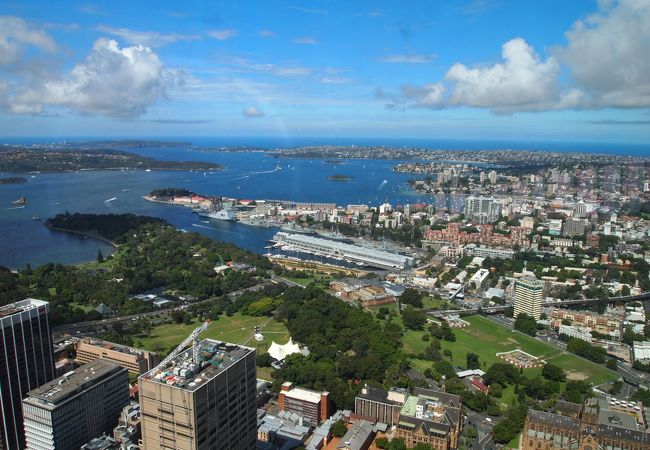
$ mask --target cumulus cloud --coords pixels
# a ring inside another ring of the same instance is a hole
[[[406,86],[401,88],[401,94],[383,95],[390,108],[423,107],[435,108],[461,106],[488,108],[497,114],[508,114],[517,111],[540,111],[570,109],[624,108],[650,108],[650,6],[650,2],[643,0],[601,1],[598,12],[574,23],[566,33],[567,45],[552,48],[549,56],[542,59],[523,38],[514,38],[502,45],[502,61],[489,65],[470,66],[457,62],[447,70],[444,80],[420,86]],[[389,62],[408,62],[397,55]],[[566,73],[567,68],[571,77],[563,77]],[[411,62],[420,62],[417,57]]]
[[[154,48],[156,47],[160,47],[180,41],[191,41],[199,39],[199,35],[190,35],[174,33],[166,34],[155,32],[139,31],[126,28],[117,28],[101,25],[96,28],[101,32],[120,37],[130,44],[137,45],[142,45]]]
[[[568,45],[557,50],[559,60],[569,68],[572,76],[578,85],[587,92],[595,106],[606,107],[633,108],[650,106],[650,2],[643,0],[622,0],[616,3],[605,2],[599,11],[583,20],[577,21],[566,34]]]
[[[156,54],[149,47],[137,46],[120,48],[116,41],[101,38],[94,42],[93,49],[83,62],[79,63],[63,78],[43,82],[41,86],[29,89],[13,98],[10,110],[15,113],[41,113],[47,105],[66,107],[76,112],[93,115],[101,115],[126,118],[143,114],[149,106],[165,96],[168,88],[182,82],[183,74],[170,71],[166,69]]]
[[[26,46],[31,46],[46,52],[52,53],[57,50],[57,46],[53,39],[43,30],[34,28],[21,18],[10,16],[0,16],[0,66],[11,64],[18,62],[22,57],[23,52]]]
[[[556,60],[552,57],[543,62],[532,48],[522,38],[516,38],[505,43],[502,47],[503,62],[489,67],[470,68],[460,63],[455,64],[447,71],[445,79],[455,84],[449,100],[451,105],[461,105],[492,108],[498,111],[517,110],[534,110],[550,106],[549,102],[557,96],[556,78],[560,68]]]
[[[208,31],[207,34],[211,37],[217,40],[222,41],[227,40],[234,37],[238,35],[238,31],[234,29],[224,29],[220,30],[216,30]]]
[[[265,114],[260,110],[253,106],[251,106],[246,108],[242,110],[242,115],[247,118],[257,118],[264,117]]]

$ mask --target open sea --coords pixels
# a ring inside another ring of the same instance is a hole
[[[262,254],[268,241],[277,230],[217,221],[204,222],[187,208],[146,202],[142,197],[157,188],[172,187],[186,188],[203,195],[219,195],[244,199],[274,199],[317,202],[332,202],[340,205],[365,203],[371,206],[386,202],[394,204],[429,202],[446,207],[461,208],[464,200],[459,196],[425,196],[412,192],[405,182],[414,175],[395,173],[392,168],[399,160],[346,160],[344,164],[328,164],[316,159],[275,159],[260,153],[243,153],[208,151],[180,148],[137,148],[129,151],[162,160],[184,160],[217,162],[224,166],[224,170],[209,172],[171,171],[85,171],[73,173],[22,175],[29,179],[25,184],[0,185],[0,264],[13,269],[24,267],[28,263],[34,267],[49,262],[71,264],[94,259],[99,248],[105,256],[111,252],[110,246],[96,240],[48,230],[43,224],[46,219],[62,212],[103,213],[133,213],[161,217],[180,229],[200,233],[217,240],[226,241]],[[160,139],[192,142],[195,147],[254,146],[269,148],[324,144],[405,146],[427,148],[466,149],[533,149],[598,152],[648,156],[648,147],[610,144],[456,141],[424,141],[420,140],[307,138],[293,139],[270,138],[190,138]],[[0,143],[23,144],[90,140],[82,138],[40,138],[20,139],[0,138]],[[348,175],[352,180],[345,182],[328,181],[327,177],[334,174]],[[28,203],[22,208],[11,202],[24,196]],[[13,175],[5,173],[1,177]]]

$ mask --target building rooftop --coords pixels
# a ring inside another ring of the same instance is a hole
[[[416,428],[421,425],[425,427],[428,432],[444,433],[460,421],[461,413],[461,405],[460,396],[426,389],[415,388],[413,395],[409,396],[400,412],[400,425]]]
[[[568,428],[578,430],[580,426],[580,420],[576,418],[540,411],[533,410],[529,410],[529,415],[531,419],[535,422],[543,423],[548,425],[557,427]]]
[[[89,337],[85,338],[77,341],[79,342],[103,348],[105,349],[119,352],[127,354],[138,355],[145,353],[145,351],[140,349],[135,348],[98,339]]]
[[[25,311],[43,306],[44,307],[48,305],[48,302],[31,298],[28,298],[23,300],[0,307],[0,319],[6,317]]]
[[[199,342],[197,351],[198,357],[197,364],[193,359],[194,347],[189,348],[164,365],[160,365],[143,374],[140,378],[180,388],[185,390],[194,391],[246,356],[256,351],[252,348],[210,339],[204,339]]]
[[[374,427],[372,423],[364,420],[360,420],[353,424],[343,437],[340,444],[337,448],[343,448],[353,450],[359,450],[363,449],[366,442],[374,432]]]
[[[357,397],[377,402],[389,404],[400,404],[399,402],[388,399],[388,391],[378,388],[368,386],[364,386],[364,388],[357,396]]]
[[[25,401],[35,403],[42,407],[44,405],[50,405],[54,407],[58,404],[62,403],[69,399],[86,390],[108,377],[118,372],[127,370],[117,364],[105,360],[97,359],[83,366],[41,386],[29,392]]]
[[[318,403],[321,399],[321,392],[318,392],[298,387],[294,387],[289,390],[285,390],[281,391],[286,397],[293,398],[311,403]],[[286,382],[282,385],[286,385],[287,383],[291,384],[290,382]]]

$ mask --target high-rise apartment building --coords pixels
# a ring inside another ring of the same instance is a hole
[[[205,450],[236,449],[246,450],[255,448],[257,436],[256,395],[256,362],[255,349],[205,338],[169,360],[165,360],[159,365],[139,378],[139,396],[142,416],[141,429],[143,449]]]
[[[72,449],[79,448],[92,439],[105,433],[110,434],[117,424],[121,411],[130,401],[127,369],[108,361],[98,359],[68,373],[29,392],[23,402],[26,442],[28,450],[39,450]]]
[[[494,222],[500,218],[501,214],[501,204],[497,202],[494,197],[474,196],[469,196],[466,200],[464,211],[465,216],[470,220],[482,224]]]
[[[54,375],[54,368],[51,332],[48,319],[49,306],[48,302],[34,299],[27,299],[0,307],[0,407],[2,415],[0,430],[0,449],[11,450],[24,448],[24,435],[22,401],[27,392],[53,379]]]
[[[541,315],[541,307],[543,292],[543,282],[531,275],[528,275],[520,279],[516,280],[515,285],[514,312],[514,318],[523,313],[532,317],[536,320],[539,320]]]

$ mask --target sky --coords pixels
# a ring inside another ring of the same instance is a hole
[[[650,0],[583,0],[351,1],[347,0],[167,2],[10,1],[0,3],[0,136],[72,136],[157,137],[174,136],[286,136],[518,140],[647,144],[650,140]]]

